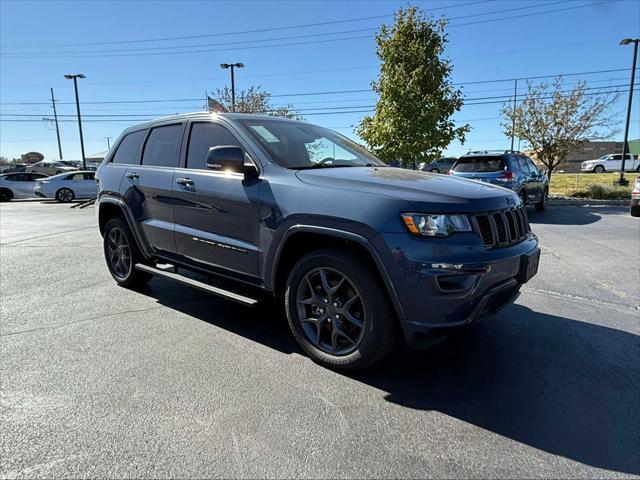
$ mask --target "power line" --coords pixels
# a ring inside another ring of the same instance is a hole
[[[28,53],[31,55],[54,55],[63,53],[64,55],[108,53],[124,53],[140,51],[146,52],[153,51],[165,51],[178,49],[193,48],[200,48],[231,45],[246,44],[254,44],[268,42],[325,36],[367,32],[374,32],[378,30],[378,27],[372,28],[356,29],[331,32],[324,32],[290,36],[266,38],[262,39],[213,43],[182,45],[167,46],[147,47],[128,49],[84,50],[73,52],[61,52],[49,51]],[[558,0],[539,4],[527,5],[526,6],[458,16],[449,18],[448,20],[454,20],[468,18],[472,18],[494,14],[542,7],[561,3],[565,3],[565,0]],[[11,52],[3,54],[11,56]]]
[[[336,42],[348,40],[365,39],[370,39],[371,35],[357,35],[340,38],[295,42],[282,43],[271,45],[252,45],[237,47],[210,49],[150,52],[143,48],[144,52],[136,53],[86,53],[78,52],[66,53],[62,52],[48,53],[30,53],[25,55],[15,54],[3,54],[5,59],[20,59],[39,58],[45,56],[48,58],[62,58],[127,57],[190,54],[257,49],[272,48]],[[587,4],[556,9],[498,18],[494,18],[458,24],[452,24],[448,25],[449,28],[514,19],[559,12],[583,8],[595,5],[600,5],[618,2],[622,0],[608,0],[593,4]],[[181,47],[158,47],[161,48],[189,48],[189,46]],[[319,34],[309,36],[326,35],[331,35],[331,33]],[[126,50],[117,50],[120,52],[126,52]],[[536,6],[529,6],[528,8],[532,8]],[[519,9],[526,8],[521,6]]]
[[[166,41],[217,37],[222,36],[237,35],[275,31],[331,25],[355,22],[393,17],[393,13],[384,15],[370,16],[306,24],[264,28],[240,31],[223,32],[208,34],[168,37],[148,39],[111,41],[99,42],[83,42],[84,45],[108,45],[155,42]],[[456,8],[478,4],[488,3],[496,0],[482,0],[435,8],[438,10],[443,10]],[[15,45],[10,48],[32,48],[77,46],[77,42],[72,44],[24,45]]]

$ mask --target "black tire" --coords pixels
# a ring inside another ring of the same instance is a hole
[[[70,189],[65,187],[58,190],[55,195],[55,199],[60,202],[63,203],[68,203],[74,200],[75,199],[75,195],[73,191]]]
[[[384,288],[374,271],[351,252],[335,248],[321,248],[306,254],[294,265],[287,280],[284,301],[287,318],[294,337],[306,353],[316,362],[327,367],[344,371],[361,370],[382,359],[394,346],[396,334],[395,318]],[[324,285],[339,289],[329,295]],[[311,314],[304,323],[302,317],[308,310]],[[315,289],[313,279],[317,275],[319,284]],[[341,275],[345,281],[338,281]],[[330,339],[331,345],[325,340]]]
[[[604,166],[600,165],[598,165],[593,169],[594,173],[604,173],[605,171],[605,170]]]
[[[631,205],[630,210],[630,215],[634,217],[640,217],[640,205],[636,204],[637,205]]]
[[[432,168],[430,171],[430,172],[435,173],[440,173],[440,170],[436,168]]]
[[[546,209],[548,200],[548,190],[549,189],[545,188],[542,199],[538,202],[535,205],[535,209],[538,211],[543,211]]]
[[[638,173],[640,173],[640,166],[639,164],[635,171]]]
[[[521,189],[518,195],[520,199],[522,206],[525,206],[526,208],[527,202],[527,193],[525,189]]]
[[[56,175],[63,173],[62,172],[62,171],[56,171]]]
[[[109,271],[116,282],[123,287],[132,288],[144,285],[152,278],[152,275],[138,270],[134,267],[136,263],[145,263],[145,259],[139,249],[134,237],[126,222],[120,217],[115,217],[108,221],[104,229],[103,240],[103,247],[105,258]],[[121,246],[115,237],[120,238],[121,234],[124,241]],[[116,267],[116,262],[120,263],[121,267]],[[127,268],[122,268],[123,264]]]
[[[3,188],[4,189],[0,189],[0,202],[7,202],[13,199],[13,193],[11,190]]]

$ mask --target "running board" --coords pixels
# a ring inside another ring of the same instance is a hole
[[[187,286],[193,287],[206,292],[246,305],[253,306],[258,303],[258,300],[216,287],[200,281],[169,271],[144,264],[137,263],[134,267],[141,271],[172,280]]]

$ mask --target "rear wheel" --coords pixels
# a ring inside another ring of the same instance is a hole
[[[395,344],[395,321],[386,293],[375,272],[353,254],[336,248],[323,248],[311,252],[302,257],[293,267],[286,283],[285,306],[288,321],[294,336],[300,345],[313,360],[325,366],[346,371],[358,370],[371,365],[386,355]]]
[[[549,189],[545,188],[542,198],[539,202],[535,204],[535,209],[538,211],[543,211],[546,209],[548,200],[548,190]]]
[[[0,189],[0,202],[10,201],[13,197],[13,193],[11,190],[7,189]]]
[[[74,193],[71,189],[67,188],[62,188],[56,192],[56,196],[55,197],[59,202],[66,203],[73,201],[75,197]]]
[[[104,238],[103,242],[105,259],[110,272],[112,276],[118,284],[128,288],[142,285],[149,281],[152,276],[150,274],[135,269],[135,264],[144,262],[144,258],[138,247],[132,234],[126,222],[120,217],[115,217],[106,224],[104,231]]]
[[[599,165],[595,167],[594,170],[595,173],[603,173],[605,172],[605,168],[601,165]]]

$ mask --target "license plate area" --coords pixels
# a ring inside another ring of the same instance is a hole
[[[536,275],[538,270],[539,264],[540,254],[540,250],[536,248],[536,250],[527,254],[521,256],[520,263],[520,270],[517,278],[520,283],[525,283],[529,281],[532,277]]]

